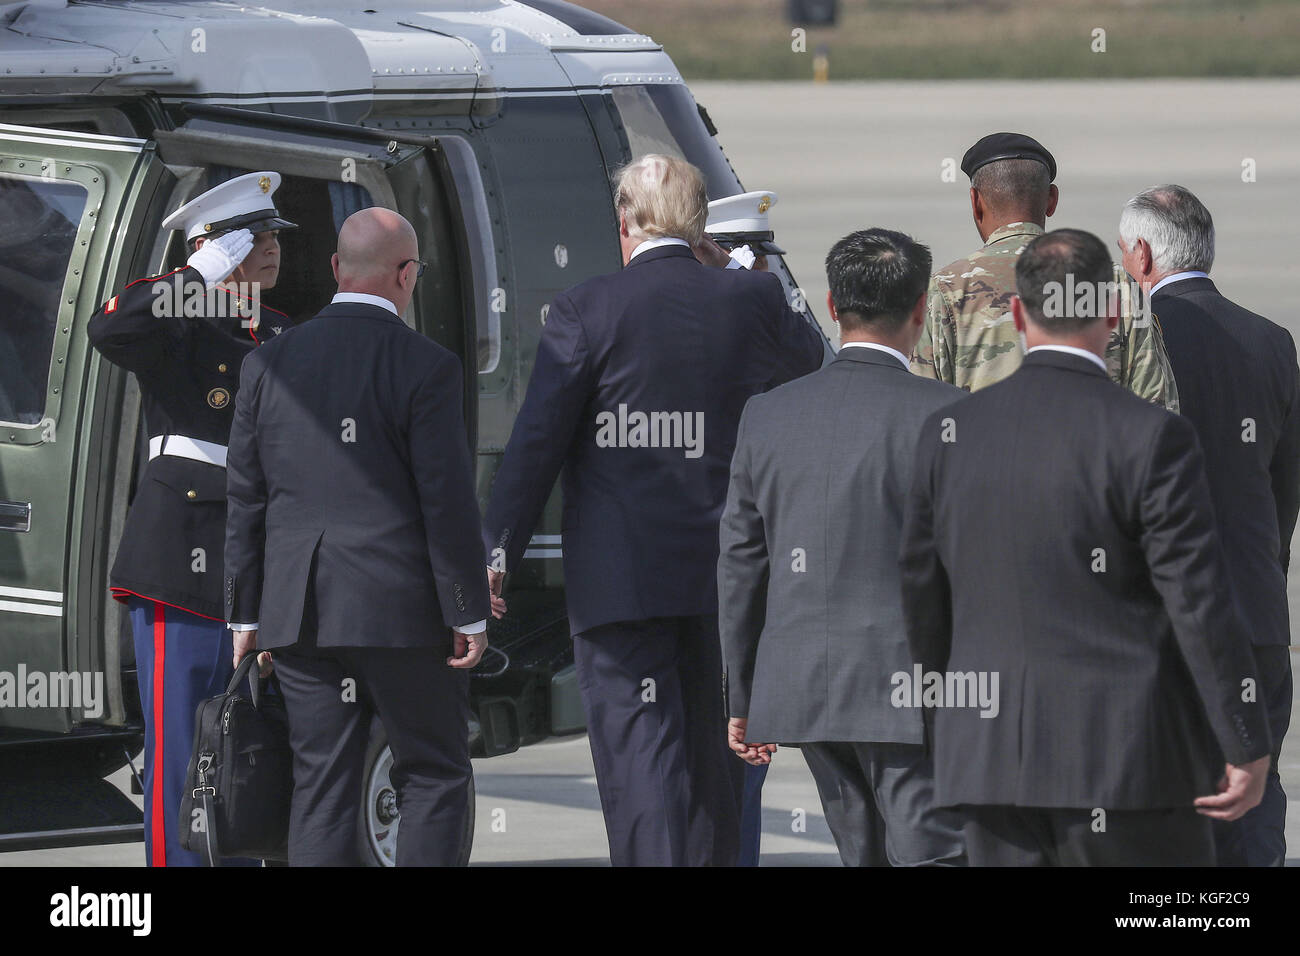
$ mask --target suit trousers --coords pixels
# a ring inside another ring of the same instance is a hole
[[[1286,798],[1279,772],[1281,747],[1290,724],[1293,682],[1289,648],[1285,645],[1253,646],[1259,685],[1259,698],[1265,705],[1273,747],[1272,759],[1261,803],[1235,821],[1213,821],[1217,866],[1284,866],[1286,854],[1285,828]]]
[[[1215,857],[1210,820],[1189,807],[1142,810],[1107,810],[1103,818],[1089,808],[1027,808],[997,805],[960,806],[966,820],[965,834],[971,866],[1212,866]]]
[[[614,866],[735,866],[739,849],[739,809],[744,779],[743,762],[728,749],[721,685],[721,654],[715,614],[612,623],[574,635],[575,661],[612,860]]]
[[[396,856],[397,866],[443,866],[456,864],[461,850],[471,775],[468,735],[468,674],[446,666],[447,648],[316,648],[294,645],[272,651],[287,709],[294,769],[294,788],[290,814],[289,858],[290,866],[359,865],[358,822],[363,793],[366,751],[372,714],[378,714],[394,756],[390,774],[400,814]]]
[[[884,866],[966,866],[960,818],[952,810],[935,807],[933,762],[921,745],[861,742],[822,742],[799,744],[815,781],[826,818],[845,867]]]

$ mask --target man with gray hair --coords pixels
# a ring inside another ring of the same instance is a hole
[[[1281,745],[1290,720],[1292,692],[1289,620],[1286,585],[1290,543],[1300,509],[1300,370],[1293,338],[1286,329],[1233,303],[1221,294],[1208,276],[1215,254],[1214,222],[1207,208],[1189,191],[1180,185],[1160,185],[1129,199],[1121,215],[1118,242],[1125,269],[1151,297],[1151,310],[1158,316],[1177,381],[1184,415],[1194,424],[1203,448],[1217,525],[1230,561],[1226,564],[1241,614],[1249,624],[1260,685],[1255,692],[1267,708],[1273,744],[1273,761],[1262,803],[1238,821],[1215,824],[1216,856],[1220,865],[1282,865],[1285,858],[1285,798],[1277,768]]]
[[[570,629],[611,856],[614,865],[734,865],[739,836],[737,784],[742,766],[726,745],[717,596],[718,529],[741,410],[754,393],[812,371],[821,364],[825,340],[812,325],[789,310],[780,281],[770,273],[704,266],[690,247],[702,241],[708,201],[701,172],[681,159],[651,154],[634,161],[618,175],[615,204],[624,269],[588,280],[556,296],[548,313],[526,394],[492,489],[484,530],[495,615],[503,614],[502,575],[518,567],[557,477],[563,468],[563,560]]]

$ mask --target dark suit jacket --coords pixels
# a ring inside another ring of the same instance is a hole
[[[1122,809],[1188,806],[1195,796],[1213,793],[1225,759],[1238,765],[1270,753],[1263,703],[1243,703],[1243,681],[1256,679],[1249,640],[1232,598],[1195,430],[1187,420],[1142,401],[1112,384],[1101,369],[1081,357],[1055,352],[1032,352],[1013,376],[929,417],[920,438],[901,550],[904,613],[912,652],[925,671],[997,673],[1000,695],[997,717],[982,717],[975,708],[935,708],[932,713],[938,803]]]
[[[1293,338],[1286,329],[1225,299],[1208,278],[1189,278],[1169,284],[1153,297],[1152,307],[1159,319],[1182,402],[1181,413],[1195,425],[1204,453],[1212,500],[1228,560],[1228,570],[1253,642],[1258,645],[1288,645],[1290,640],[1286,582],[1290,545],[1300,507],[1300,375]]]
[[[571,630],[575,634],[605,623],[716,612],[717,531],[740,414],[750,395],[816,369],[822,361],[825,340],[813,324],[789,310],[779,280],[771,274],[703,266],[685,246],[663,246],[641,253],[619,273],[593,278],[555,297],[543,330],[528,389],[494,483],[484,525],[487,560],[500,547],[508,570],[517,567],[559,471],[564,467],[562,525],[565,579]],[[667,430],[668,447],[631,447],[650,433],[638,434],[632,413],[678,415],[682,423],[703,417],[703,440],[695,456],[672,444],[672,426],[662,417],[655,437]],[[618,421],[611,435],[609,415]]]
[[[920,710],[891,706],[891,675],[913,668],[902,618],[897,555],[904,507],[921,426],[931,412],[966,396],[959,388],[914,375],[890,354],[866,347],[845,347],[826,368],[749,400],[741,421],[720,534],[719,613],[729,717],[748,717],[748,739],[771,742],[859,741],[920,744],[923,732]]]
[[[340,303],[327,306],[317,318],[286,333],[251,354],[243,365],[228,456],[227,619],[237,623],[260,623],[259,647],[282,647],[303,640],[322,646],[387,647],[443,646],[449,628],[485,619],[489,609],[481,546],[481,532],[463,416],[461,365],[453,354],[407,327],[398,316],[378,306]]]

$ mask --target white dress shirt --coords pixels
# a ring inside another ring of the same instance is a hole
[[[366,293],[346,292],[337,292],[333,298],[330,304],[345,303],[355,303],[372,305],[382,307],[400,317],[394,303],[383,297]]]
[[[870,348],[890,354],[900,362],[906,370],[910,370],[910,360],[899,351],[888,346],[882,344],[871,342],[854,341],[841,344],[841,350],[850,347],[861,347]]]
[[[629,262],[641,253],[652,249],[670,245],[677,245],[690,247],[689,243],[682,239],[673,237],[664,237],[645,240],[636,247],[629,258]]]
[[[394,303],[383,297],[365,293],[339,292],[333,298],[331,304],[340,303],[355,303],[373,305],[381,307],[400,317]],[[469,635],[483,633],[486,629],[486,618],[477,622],[456,628],[459,632]],[[240,632],[259,629],[259,624],[230,623],[229,627],[231,631]]]
[[[1036,351],[1043,350],[1059,351],[1088,359],[1103,371],[1108,373],[1104,360],[1094,353],[1087,350],[1065,345],[1051,344],[1039,345],[1029,349],[1026,354],[1031,354]]]
[[[1149,295],[1153,295],[1164,286],[1168,284],[1190,278],[1208,278],[1208,273],[1203,271],[1191,270],[1172,274],[1161,280],[1152,287]]]

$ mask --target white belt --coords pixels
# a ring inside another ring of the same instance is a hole
[[[227,447],[216,443],[175,435],[166,436],[166,449],[163,448],[164,436],[155,436],[150,438],[149,448],[151,460],[163,454],[195,460],[226,468]]]

